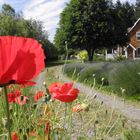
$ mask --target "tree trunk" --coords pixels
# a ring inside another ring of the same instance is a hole
[[[96,51],[92,48],[88,48],[87,50],[88,54],[88,59],[90,62],[93,61],[94,51]]]

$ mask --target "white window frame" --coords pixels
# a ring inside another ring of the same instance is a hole
[[[140,31],[138,32],[136,32],[136,38],[139,42],[140,40]]]

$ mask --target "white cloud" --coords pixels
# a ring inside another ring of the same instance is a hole
[[[70,0],[0,0],[0,5],[2,5],[4,3],[10,4],[16,11],[18,11],[22,10],[25,18],[28,19],[32,18],[35,19],[42,21],[45,29],[48,31],[49,35],[49,39],[52,41],[54,37],[56,30],[56,29],[58,26],[59,20],[59,16],[65,6]],[[131,3],[135,3],[136,0],[128,0]],[[126,0],[120,0],[121,2],[125,2]],[[113,2],[116,2],[118,0],[113,0]]]
[[[4,0],[0,0],[0,4],[1,6],[4,2]]]
[[[65,6],[68,1],[69,3],[69,0],[31,0],[29,4],[24,7],[23,14],[24,12],[24,17],[27,19],[31,18],[39,20],[43,22],[45,24],[43,24],[46,30],[47,30],[49,34],[49,38],[52,42],[53,40],[53,39],[57,26],[58,28],[59,16]]]

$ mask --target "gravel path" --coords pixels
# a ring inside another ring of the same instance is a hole
[[[125,102],[119,98],[114,95],[114,97],[112,96],[107,95],[100,92],[92,88],[81,83],[75,82],[75,87],[77,87],[80,91],[80,92],[88,94],[92,96],[92,97],[96,95],[98,97],[96,97],[99,102],[103,102],[107,107],[112,108],[112,107],[116,110],[123,114],[125,117],[134,121],[140,121],[140,108],[138,108]],[[55,76],[59,76],[60,80],[64,81],[65,82],[72,82],[72,80],[64,75],[63,75],[60,67],[57,67],[56,71]],[[140,128],[140,124],[136,124],[139,126]]]
[[[45,90],[43,84],[44,80],[45,82],[47,71],[45,70],[41,72],[34,81],[36,82],[36,85],[34,87],[36,91],[38,89]]]

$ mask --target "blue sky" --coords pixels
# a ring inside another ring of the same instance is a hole
[[[38,20],[42,21],[43,23],[44,29],[48,31],[49,35],[49,38],[52,42],[56,31],[57,26],[58,28],[59,16],[63,9],[70,0],[0,0],[0,6],[4,3],[10,4],[16,11],[22,11],[24,15],[25,18],[28,19],[32,18]],[[135,0],[127,0],[131,3],[135,3]],[[119,0],[122,2],[127,1],[125,0]],[[113,0],[114,2],[117,0]]]

